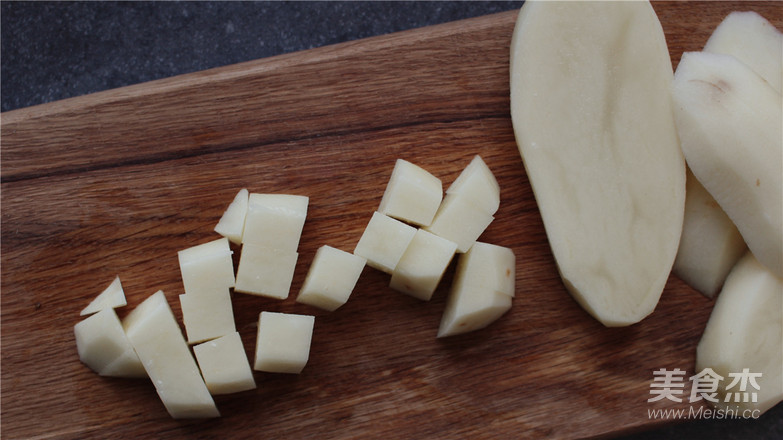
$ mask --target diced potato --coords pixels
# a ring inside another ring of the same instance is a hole
[[[178,252],[178,257],[185,293],[199,296],[204,295],[208,296],[234,286],[235,282],[232,254],[228,239],[222,238],[194,246]]]
[[[249,194],[248,190],[243,188],[237,194],[232,202],[228,207],[214,229],[214,231],[227,238],[233,243],[240,244],[242,241],[249,200]]]
[[[478,287],[466,286],[452,287],[442,318],[437,337],[445,337],[457,335],[485,328],[506,313],[511,308],[512,297],[502,293]]]
[[[290,373],[297,374],[301,372],[308,360],[314,324],[314,316],[268,312],[261,312],[259,319],[254,370],[275,373]]]
[[[168,412],[174,418],[195,418],[220,417],[219,412],[205,384],[195,360],[185,340],[174,316],[162,291],[158,291],[145,300],[128,315],[123,322],[126,335],[134,348]]]
[[[751,254],[747,253],[730,272],[716,301],[701,340],[698,345],[696,360],[696,372],[709,368],[723,378],[718,384],[717,393],[713,395],[711,403],[718,408],[731,409],[738,413],[737,409],[757,411],[751,415],[755,418],[783,400],[783,280],[773,274]],[[756,375],[754,384],[747,380],[744,387],[740,384],[729,388],[735,376],[747,369],[747,373]]]
[[[288,297],[299,253],[292,252],[246,243],[242,247],[237,273],[235,291],[280,299],[284,299]]]
[[[489,290],[493,290],[514,297],[515,293],[516,258],[512,250],[508,248],[484,242],[476,242],[469,251],[461,256],[456,269],[462,283],[466,286],[479,287]]]
[[[366,259],[327,245],[318,248],[296,301],[300,303],[311,305],[332,312],[347,302],[366,264]]]
[[[438,337],[452,336],[484,328],[496,320],[510,309],[514,295],[515,257],[512,251],[507,248],[477,241],[466,254],[461,255],[457,265],[455,276],[441,321]]]
[[[233,332],[221,337],[195,346],[193,348],[198,364],[210,393],[214,395],[228,394],[255,389],[256,386],[251,368],[240,336],[238,332]]]
[[[127,304],[119,276],[117,276],[104,291],[95,298],[94,298],[92,302],[80,312],[80,316],[82,316],[98,312],[104,309],[121,307]]]
[[[282,194],[262,194],[250,193],[249,202],[242,243],[247,244],[281,250],[290,253],[297,251],[307,212],[309,198],[305,196]]]
[[[718,203],[735,225],[757,259],[779,277],[783,275],[783,123],[783,107],[780,94],[750,68],[732,56],[702,52],[690,52],[683,54],[674,77],[672,96],[675,103],[675,118],[683,152],[694,175]]]
[[[439,179],[420,167],[402,159],[398,159],[393,170],[377,212],[420,226],[425,226],[430,224],[441,202],[443,195],[442,183]]]
[[[768,21],[756,12],[750,11],[742,12],[736,11],[729,14],[714,31],[705,45],[704,52],[732,55],[753,70],[768,82],[777,92],[781,93],[783,78],[783,34]]]
[[[491,215],[495,214],[499,207],[500,201],[500,188],[494,175],[480,156],[476,155],[469,164],[446,191],[447,194],[461,194],[471,201],[482,210]]]
[[[100,374],[101,376],[131,378],[146,378],[148,375],[134,349],[125,351],[113,361],[103,368]]]
[[[747,250],[744,240],[735,226],[714,199],[689,171],[686,180],[686,198],[683,230],[678,252],[673,267],[673,272],[691,286],[709,298],[714,297],[720,290],[726,277],[734,265]]]
[[[423,229],[457,244],[457,252],[462,253],[467,252],[470,248],[494,219],[492,215],[477,206],[466,194],[460,193],[456,194],[447,194],[442,203],[431,225]]]
[[[217,338],[232,333],[236,330],[230,292],[227,288],[205,295],[181,294],[179,298],[188,343],[193,344]]]
[[[369,266],[387,273],[392,273],[416,232],[416,228],[378,212],[374,212],[359,241],[353,253],[366,259]]]
[[[456,251],[457,244],[453,242],[419,228],[414,236],[391,275],[390,287],[398,291],[425,301],[429,301],[443,276]]]
[[[682,230],[685,194],[685,165],[672,115],[671,89],[672,71],[670,56],[661,24],[650,2],[572,1],[568,2],[526,1],[519,14],[510,47],[510,108],[515,135],[557,265],[566,288],[585,310],[606,326],[626,326],[640,321],[654,310],[670,274]]]
[[[80,360],[97,373],[103,376],[128,377],[143,377],[147,375],[124,331],[121,322],[113,308],[104,308],[76,324],[74,330],[77,348]]]

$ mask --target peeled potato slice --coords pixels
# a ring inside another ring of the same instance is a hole
[[[760,411],[754,417],[772,407],[783,399],[783,280],[775,276],[748,252],[737,264],[730,273],[718,297],[697,350],[696,370],[701,371],[708,367],[722,377],[716,395],[711,399],[716,407],[729,409],[740,408]],[[761,373],[755,380],[758,389],[747,382],[744,391],[741,386],[728,387],[734,379],[733,375],[741,374],[746,368],[753,375]]]
[[[682,227],[685,192],[685,168],[672,115],[670,92],[672,70],[667,46],[657,17],[649,2],[526,2],[521,10],[512,39],[510,74],[512,121],[515,135],[561,276],[572,295],[593,316],[608,327],[635,324],[653,311],[663,290],[676,254]]]
[[[705,52],[725,54],[734,56],[761,76],[779,93],[781,92],[783,77],[783,34],[768,21],[756,12],[750,11],[744,12],[736,11],[729,14],[714,31],[704,47]]]
[[[713,198],[689,171],[687,175],[685,213],[683,230],[678,252],[673,267],[673,272],[692,287],[707,297],[712,298],[719,292],[730,270],[748,249],[737,228]]]
[[[675,116],[683,152],[694,175],[714,198],[736,226],[755,257],[778,276],[783,276],[783,123],[783,111],[780,94],[752,70],[733,56],[700,52],[688,52],[683,55],[674,78],[672,93],[675,104]]]

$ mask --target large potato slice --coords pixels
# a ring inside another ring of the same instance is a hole
[[[709,367],[722,378],[714,395],[707,399],[716,407],[729,410],[739,408],[757,412],[749,415],[756,417],[783,400],[783,280],[775,276],[749,252],[737,264],[730,273],[717,299],[697,350],[696,370],[701,371]],[[753,377],[758,389],[751,383],[731,385],[735,378],[746,370]]]
[[[768,21],[756,12],[750,11],[742,12],[736,11],[729,14],[714,31],[705,45],[704,52],[725,54],[734,56],[756,72],[779,93],[783,87],[783,34]]]
[[[747,246],[736,227],[714,199],[688,170],[686,181],[686,196],[684,221],[682,234],[677,256],[673,266],[673,272],[689,285],[709,298],[713,298],[720,290],[731,269],[747,250]]]
[[[685,167],[673,120],[670,95],[672,69],[666,42],[657,17],[649,2],[526,2],[520,11],[511,45],[511,115],[516,138],[546,229],[552,251],[565,284],[576,300],[591,314],[606,326],[621,326],[636,323],[654,310],[674,262],[682,227],[685,192]]]
[[[675,104],[675,116],[683,152],[693,173],[731,219],[757,259],[779,277],[783,275],[783,114],[780,95],[760,76],[733,56],[701,52],[688,52],[683,55],[674,78],[672,93]]]

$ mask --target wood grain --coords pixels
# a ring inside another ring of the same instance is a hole
[[[650,428],[661,422],[647,419],[649,408],[679,408],[675,402],[647,404],[653,369],[680,368],[693,372],[694,351],[712,304],[672,276],[655,312],[640,324],[625,328],[606,329],[582,311],[566,292],[558,276],[532,192],[514,143],[508,103],[508,47],[516,16],[514,11],[214,69],[2,114],[2,435],[7,438],[245,438],[249,437],[304,438],[388,437],[401,438],[586,437]],[[180,318],[177,294],[182,293],[176,251],[217,237],[211,230],[238,189],[244,186],[255,192],[307,194],[311,202],[300,246],[300,258],[289,299],[281,301],[234,294],[235,318],[249,356],[255,343],[255,322],[262,309],[317,315],[310,361],[301,376],[256,373],[258,390],[216,398],[223,418],[203,421],[171,420],[147,380],[102,379],[78,361],[72,329],[82,308],[119,273],[131,308],[160,288]],[[481,240],[512,247],[517,255],[517,293],[512,311],[484,331],[436,341],[435,337],[453,266],[432,301],[424,303],[388,289],[388,276],[366,268],[349,303],[330,314],[293,301],[317,247],[326,244],[352,251],[381,196],[395,160],[402,157],[420,165],[450,184],[474,154],[481,154],[501,183],[502,206]],[[755,9],[783,28],[783,13],[777,3],[668,2],[654,4],[664,27],[674,64],[685,50],[699,50],[711,31],[731,9]]]

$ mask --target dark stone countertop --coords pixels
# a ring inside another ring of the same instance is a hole
[[[521,1],[503,2],[15,2],[3,1],[0,6],[1,32],[0,89],[2,112],[137,83],[335,43],[519,8]],[[783,439],[783,405],[779,405],[757,420],[697,420],[623,437],[627,440],[670,438],[709,439]]]

